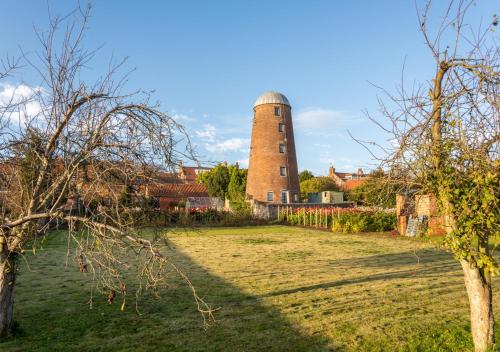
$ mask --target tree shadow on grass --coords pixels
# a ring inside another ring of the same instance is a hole
[[[0,350],[5,351],[203,351],[341,351],[340,346],[335,346],[320,335],[311,336],[303,332],[282,316],[278,310],[263,303],[260,298],[243,292],[230,283],[212,274],[183,253],[174,250],[169,254],[188,274],[199,293],[212,306],[222,308],[215,313],[217,322],[205,330],[189,289],[182,281],[173,278],[171,287],[161,291],[161,298],[143,297],[138,307],[141,314],[137,314],[134,308],[134,298],[128,298],[126,311],[120,312],[120,301],[110,305],[106,304],[106,297],[95,296],[92,310],[86,303],[89,298],[88,291],[81,286],[90,286],[89,279],[81,276],[74,267],[64,268],[64,251],[59,248],[33,258],[31,266],[38,268],[36,272],[27,271],[24,265],[16,289],[15,315],[23,333],[0,343]]]
[[[275,291],[268,293],[263,297],[270,297],[310,291],[320,289],[340,287],[350,285],[362,284],[377,281],[407,279],[424,278],[440,278],[444,274],[449,274],[454,273],[458,276],[462,275],[459,264],[454,260],[450,254],[438,249],[421,249],[417,251],[410,251],[382,254],[355,258],[334,260],[329,262],[328,268],[335,271],[351,273],[360,268],[379,269],[384,271],[356,277],[351,277],[339,280]]]

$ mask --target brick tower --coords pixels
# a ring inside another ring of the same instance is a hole
[[[283,94],[275,92],[268,92],[261,95],[254,104],[254,114],[250,152],[247,184],[246,189],[247,198],[270,203],[286,203],[299,202],[299,182],[290,103]]]

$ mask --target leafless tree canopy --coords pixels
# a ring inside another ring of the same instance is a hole
[[[84,50],[82,44],[90,13],[90,8],[78,10],[64,18],[51,17],[48,31],[37,33],[42,49],[37,55],[23,55],[22,62],[37,72],[40,79],[36,85],[17,85],[25,92],[14,91],[12,99],[0,108],[0,159],[2,190],[0,206],[1,261],[12,271],[15,265],[13,258],[28,249],[35,248],[48,230],[57,223],[64,223],[69,227],[68,236],[76,245],[76,260],[81,270],[91,273],[99,290],[126,296],[127,290],[124,274],[128,267],[124,258],[134,253],[138,255],[141,264],[137,271],[141,284],[140,291],[144,288],[156,289],[168,277],[167,273],[173,271],[182,276],[191,287],[198,307],[205,318],[211,319],[211,309],[197,295],[185,274],[158,249],[161,242],[139,237],[134,223],[135,215],[145,204],[133,207],[120,201],[120,195],[126,187],[134,188],[147,181],[158,167],[172,167],[180,158],[193,156],[188,137],[182,126],[161,111],[159,105],[150,101],[150,95],[141,91],[126,93],[127,74],[120,76],[123,62],[109,66],[106,72],[90,84],[88,78],[93,58],[99,53]],[[77,214],[68,210],[68,201],[83,202],[86,211]],[[9,61],[1,79],[11,73],[17,62]]]
[[[440,149],[439,154],[446,154],[457,168],[457,172],[465,172],[473,166],[473,161],[486,162],[492,166],[498,160],[500,151],[499,146],[500,131],[499,122],[499,64],[499,53],[494,18],[482,28],[473,28],[465,22],[468,9],[474,3],[470,1],[451,1],[443,19],[436,22],[431,14],[431,2],[427,2],[423,9],[419,9],[419,24],[426,44],[435,60],[436,70],[442,69],[442,77],[435,77],[424,84],[414,84],[408,87],[404,79],[396,94],[380,88],[391,103],[386,104],[386,99],[379,99],[382,120],[370,115],[370,118],[391,135],[394,148],[390,153],[390,158],[380,158],[386,168],[396,170],[405,170],[421,188],[425,185],[419,181],[425,170],[432,170],[433,154],[436,148]],[[442,121],[441,128],[443,145],[434,142],[432,138],[432,129],[437,111],[441,112]],[[442,99],[440,107],[434,104],[437,92]],[[434,85],[441,78],[440,87]]]
[[[499,107],[500,59],[497,34],[498,18],[492,14],[488,23],[476,26],[469,25],[469,13],[475,1],[459,0],[450,2],[443,15],[431,12],[439,2],[426,1],[422,10],[417,3],[419,24],[422,35],[435,63],[432,79],[420,85],[416,84],[408,87],[404,81],[395,95],[381,88],[385,96],[380,102],[382,121],[373,116],[369,117],[391,136],[393,148],[379,161],[410,190],[436,196],[447,234],[445,242],[462,265],[466,286],[470,301],[472,333],[477,351],[485,351],[492,347],[494,339],[491,281],[491,273],[499,270],[489,246],[489,237],[500,234],[500,124]]]

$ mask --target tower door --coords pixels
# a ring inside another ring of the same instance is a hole
[[[289,203],[289,194],[288,196],[289,192],[287,191],[281,191],[281,203]]]

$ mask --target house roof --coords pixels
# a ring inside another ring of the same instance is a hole
[[[345,177],[351,176],[355,176],[356,174],[345,172],[335,172],[335,175],[344,180],[345,179],[347,178]]]
[[[150,195],[157,197],[182,198],[193,197],[208,197],[208,193],[205,185],[199,184],[164,184],[158,185],[150,186],[149,191]]]
[[[365,178],[351,179],[346,180],[342,186],[342,188],[344,191],[348,191],[356,188],[361,186],[368,178],[366,176]]]
[[[182,180],[177,173],[169,172],[158,172],[155,176],[156,180],[161,183],[180,183],[184,182]]]

